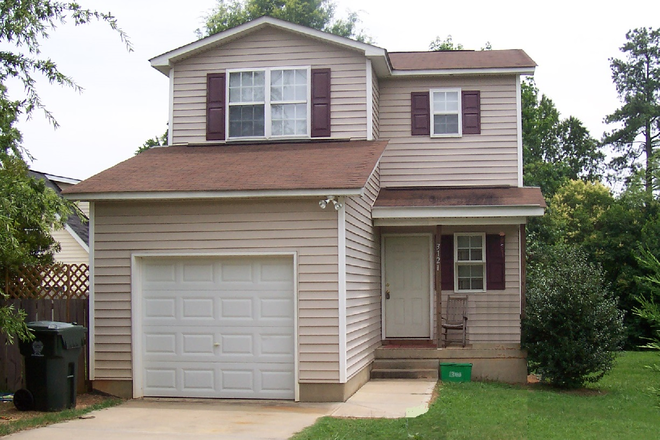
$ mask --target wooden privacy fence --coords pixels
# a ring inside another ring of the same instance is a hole
[[[26,321],[51,321],[74,322],[89,329],[89,273],[88,266],[84,264],[56,264],[51,266],[31,266],[12,271],[6,270],[3,278],[2,289],[9,296],[8,300],[0,297],[0,305],[13,306],[15,310],[24,310],[27,315]],[[14,391],[25,386],[23,374],[23,359],[16,341],[13,345],[7,345],[6,337],[0,333],[0,390]],[[88,348],[85,344],[79,359],[78,389],[81,393],[87,389],[86,385],[88,377]]]

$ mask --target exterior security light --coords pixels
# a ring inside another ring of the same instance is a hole
[[[332,202],[333,205],[335,210],[338,211],[343,207],[343,204],[339,202],[335,196],[327,196],[326,198],[319,201],[319,205],[322,209],[326,209],[327,206]]]

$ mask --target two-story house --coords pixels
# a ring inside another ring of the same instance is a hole
[[[90,246],[92,279],[91,374],[96,389],[129,397],[154,396],[345,400],[367,381],[377,353],[418,344],[426,357],[474,362],[473,377],[522,382],[526,376],[524,353],[520,351],[520,325],[524,283],[524,227],[527,217],[542,215],[545,204],[538,188],[523,188],[520,76],[534,73],[535,63],[522,50],[390,53],[380,48],[275,19],[264,17],[154,57],[150,64],[170,79],[170,145],[144,152],[65,191],[71,198],[90,201]],[[468,346],[446,349],[439,332],[444,305],[450,293],[468,296]]]

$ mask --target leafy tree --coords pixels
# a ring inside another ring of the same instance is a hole
[[[57,128],[57,121],[44,105],[36,88],[36,78],[43,75],[50,83],[81,90],[74,80],[60,71],[54,61],[41,55],[41,43],[57,25],[70,21],[77,26],[94,21],[103,21],[116,31],[130,50],[130,44],[113,15],[83,8],[77,2],[64,2],[49,0],[0,1],[0,103],[0,228],[0,269],[9,268],[22,264],[51,262],[57,245],[50,235],[51,228],[60,226],[70,211],[70,205],[59,197],[42,182],[28,176],[26,160],[30,154],[21,147],[21,133],[14,125],[21,115],[30,117],[37,108]],[[0,306],[0,332],[6,333],[10,341],[15,334],[22,339],[29,336],[24,323],[25,314],[5,306]],[[22,84],[24,93],[21,99],[9,99],[7,84],[13,79]],[[0,297],[6,294],[0,289]]]
[[[655,349],[660,349],[660,262],[656,256],[647,248],[641,248],[637,257],[640,264],[647,272],[647,275],[638,277],[638,281],[645,286],[648,293],[638,295],[639,306],[634,309],[635,314],[647,320],[652,325],[656,335],[655,341],[652,345]]]
[[[609,189],[599,182],[585,182],[581,180],[571,180],[558,189],[551,200],[548,216],[549,227],[553,230],[556,235],[554,242],[556,244],[562,243],[584,245],[598,239],[596,232],[600,225],[600,219],[614,202],[613,198]]]
[[[454,43],[451,35],[448,35],[443,41],[440,36],[437,36],[435,40],[430,43],[429,48],[430,51],[444,51],[459,50],[463,50],[464,46],[460,43]]]
[[[70,20],[77,26],[95,21],[105,21],[115,30],[131,51],[130,43],[125,33],[118,27],[116,19],[113,15],[82,8],[77,2],[64,2],[49,0],[24,0],[19,2],[15,1],[4,1],[0,3],[0,40],[3,48],[0,52],[0,109],[3,121],[7,115],[17,115],[22,113],[28,116],[36,109],[42,110],[49,121],[56,127],[57,121],[44,105],[36,89],[35,74],[40,74],[52,83],[73,88],[78,91],[82,90],[73,79],[60,72],[54,60],[41,57],[41,39],[48,39],[49,33],[59,24],[63,24]],[[8,78],[15,78],[21,82],[24,88],[24,99],[16,101],[8,101],[6,94],[6,86]],[[3,146],[5,151],[8,146]]]
[[[643,167],[645,175],[644,179],[647,198],[651,199],[653,194],[655,175],[657,171],[657,157],[656,150],[660,144],[660,29],[638,28],[629,31],[626,35],[626,42],[620,49],[626,56],[625,60],[614,58],[610,60],[613,81],[623,105],[604,119],[608,123],[616,123],[619,127],[604,135],[603,142],[612,146],[619,155],[612,159],[611,165],[616,171],[629,170],[634,173]]]
[[[156,136],[145,141],[143,145],[136,150],[135,155],[141,153],[150,149],[154,147],[167,146],[168,144],[168,130],[166,130],[162,136]]]
[[[649,343],[643,347],[655,350],[660,350],[660,262],[656,256],[647,249],[641,247],[638,257],[639,264],[648,272],[647,276],[637,278],[647,289],[648,295],[641,294],[636,297],[640,305],[634,309],[634,313],[641,318],[647,321],[653,328],[654,336]],[[660,373],[660,364],[653,364],[648,367],[656,373]],[[650,389],[660,398],[660,386]]]
[[[527,350],[530,366],[542,375],[543,380],[560,387],[575,388],[600,380],[613,366],[617,351],[622,345],[624,338],[623,315],[605,284],[602,270],[596,265],[589,263],[587,255],[577,247],[561,245],[548,247],[529,265],[526,315],[523,321],[523,347]]]
[[[548,200],[566,181],[580,179],[587,181],[594,181],[600,179],[600,171],[604,155],[599,149],[598,143],[589,133],[580,120],[572,116],[566,119],[562,119],[552,100],[543,94],[539,97],[539,91],[532,79],[521,83],[522,105],[523,169],[525,186],[539,186]]]
[[[453,40],[452,35],[448,35],[443,41],[439,35],[430,43],[429,48],[430,51],[443,51],[464,50],[463,44],[459,43],[454,43]],[[492,50],[492,46],[490,42],[491,41],[487,41],[484,46],[479,50],[483,51],[488,50]]]
[[[70,205],[49,188],[47,188],[44,181],[35,179],[28,175],[28,169],[24,161],[17,156],[0,153],[0,193],[4,194],[0,199],[0,273],[4,274],[6,270],[10,271],[17,266],[27,264],[48,264],[53,262],[53,253],[59,250],[59,244],[51,237],[51,229],[63,227],[63,221],[70,213]],[[29,334],[24,322],[25,312],[21,310],[14,310],[13,306],[0,305],[0,332],[6,334],[9,342],[12,343],[15,335],[24,340]],[[0,281],[0,298],[7,298],[4,292]]]
[[[371,42],[370,38],[359,27],[360,20],[358,14],[350,11],[347,19],[335,19],[335,12],[336,6],[332,0],[218,0],[216,6],[205,18],[205,26],[203,30],[197,30],[198,37],[200,38],[218,33],[263,16],[269,16],[323,31],[365,42]]]

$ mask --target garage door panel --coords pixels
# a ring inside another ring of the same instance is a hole
[[[215,309],[215,302],[213,298],[182,298],[181,314],[181,318],[202,319],[206,318],[209,319],[214,319],[215,315],[214,311]]]
[[[206,368],[199,367],[192,363],[186,363],[174,367],[156,363],[154,367],[146,370],[145,395],[172,397],[179,397],[183,396],[202,397],[243,398],[289,399],[294,398],[290,387],[294,379],[293,371],[286,365],[273,364],[261,367],[255,366],[247,366],[242,363],[229,363]]]
[[[295,322],[294,318],[293,269],[291,259],[281,257],[183,258],[145,261],[142,280],[143,308],[143,352],[145,396],[158,396],[248,398],[279,398],[290,399],[294,397]]]

